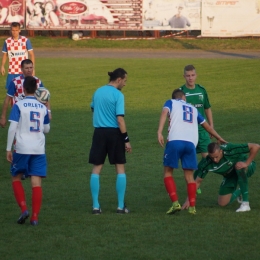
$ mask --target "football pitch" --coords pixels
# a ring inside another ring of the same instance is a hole
[[[0,219],[0,260],[25,259],[107,259],[112,260],[121,259],[164,260],[168,259],[215,260],[259,259],[260,241],[260,226],[258,222],[260,213],[260,154],[256,156],[257,170],[249,180],[249,196],[251,211],[243,213],[234,212],[240,205],[236,202],[223,208],[217,205],[218,190],[222,177],[212,174],[208,174],[201,186],[202,194],[197,197],[196,216],[190,215],[185,211],[169,216],[165,214],[171,204],[163,184],[163,169],[162,162],[163,150],[157,142],[157,130],[160,113],[164,102],[171,97],[172,90],[184,84],[183,67],[188,64],[192,64],[196,67],[198,76],[197,82],[206,87],[212,107],[215,128],[225,140],[235,143],[260,143],[259,59],[174,59],[88,58],[36,58],[36,76],[40,78],[51,93],[51,108],[52,112],[51,131],[46,137],[46,150],[48,162],[48,177],[43,180],[43,202],[39,220],[39,226],[31,227],[28,220],[24,225],[15,224],[20,212],[13,196],[9,171],[9,164],[6,160],[6,143],[8,127],[0,130]],[[109,82],[107,73],[118,67],[123,67],[128,73],[128,81],[123,90],[126,102],[126,123],[133,150],[132,154],[128,154],[126,167],[127,183],[126,203],[131,212],[126,215],[116,215],[117,201],[115,187],[116,176],[114,167],[106,163],[101,174],[100,185],[100,202],[102,209],[102,214],[98,216],[91,214],[92,204],[89,182],[92,166],[88,164],[88,157],[93,131],[90,104],[92,95],[96,88]],[[182,170],[178,169],[174,175],[180,202],[184,202],[186,198],[186,187]],[[29,179],[22,182],[26,190],[27,204],[31,210],[31,192]],[[5,77],[0,77],[0,100],[2,105],[5,96],[4,83]]]

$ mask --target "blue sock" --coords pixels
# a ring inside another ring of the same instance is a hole
[[[99,186],[100,188],[99,181],[99,174],[96,174],[92,173],[91,175],[90,182],[90,186],[91,192],[93,203],[93,208],[99,208],[100,206],[98,201],[99,191]]]
[[[124,200],[126,188],[126,174],[124,173],[119,173],[121,174],[117,174],[116,187],[116,189],[118,197],[118,208],[123,209],[124,207]]]

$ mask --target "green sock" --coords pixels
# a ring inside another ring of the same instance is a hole
[[[230,204],[236,200],[238,196],[239,197],[241,195],[241,191],[242,190],[239,189],[235,190],[235,191],[232,195],[230,199],[229,205]]]
[[[236,171],[238,176],[238,184],[240,188],[242,197],[243,198],[243,202],[247,202],[249,201],[248,198],[248,180],[245,169],[241,169]]]

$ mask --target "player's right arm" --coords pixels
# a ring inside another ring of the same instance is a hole
[[[43,133],[49,133],[50,129],[50,121],[49,112],[48,110],[44,118],[44,124]]]
[[[12,163],[13,158],[12,157],[12,150],[11,152],[13,142],[14,140],[15,135],[18,124],[18,122],[14,121],[10,121],[10,125],[8,130],[7,145],[6,151],[7,151],[6,157],[8,162]]]
[[[3,52],[2,60],[1,67],[1,73],[3,77],[5,74],[5,65],[7,58],[7,53],[5,52]]]
[[[35,76],[35,65],[36,67],[35,62],[35,55],[33,50],[29,50],[31,51],[28,51],[30,58],[33,63],[34,67],[33,68],[33,74],[31,75]]]
[[[158,140],[159,144],[163,147],[164,145],[164,138],[162,134],[164,127],[167,117],[169,110],[168,108],[164,107],[161,114],[159,122],[158,130],[157,132]]]
[[[27,38],[26,44],[26,48],[28,51],[29,56],[31,60],[33,63],[34,68],[33,69],[33,76],[35,76],[35,65],[36,67],[35,60],[35,56],[32,46],[30,39]]]
[[[6,121],[7,122],[6,118],[7,110],[8,110],[8,106],[12,98],[13,97],[11,97],[7,95],[6,96],[3,104],[1,117],[0,120],[0,125],[3,129],[6,125]]]

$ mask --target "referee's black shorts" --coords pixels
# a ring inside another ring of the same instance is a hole
[[[124,139],[121,133],[119,128],[95,128],[92,140],[92,145],[90,150],[89,159],[89,163],[96,165],[99,165],[104,164],[107,154],[110,164],[125,164],[126,162],[125,149],[125,144]]]

